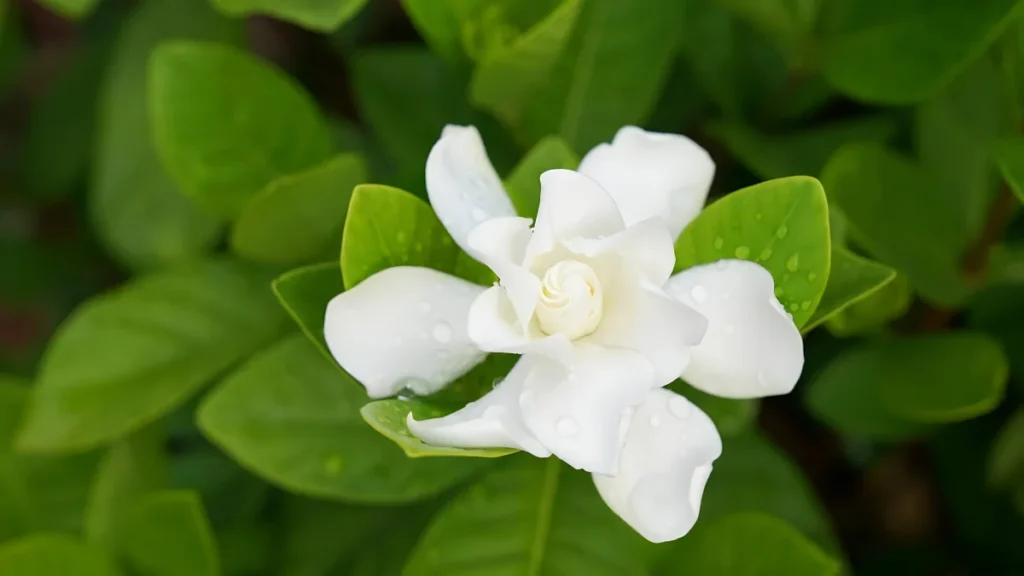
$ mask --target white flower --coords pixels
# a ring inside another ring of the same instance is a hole
[[[491,351],[523,355],[501,384],[483,398],[448,416],[426,421],[407,420],[411,432],[430,444],[458,447],[513,447],[543,458],[553,454],[571,465],[593,473],[596,486],[608,505],[643,536],[655,542],[673,540],[688,532],[696,520],[705,483],[722,448],[720,437],[709,418],[685,398],[662,388],[679,377],[705,392],[733,399],[789,393],[804,365],[801,335],[776,299],[771,274],[755,263],[734,259],[692,268],[673,276],[675,238],[703,207],[715,168],[707,153],[686,137],[646,132],[636,127],[621,128],[612,143],[599,145],[585,156],[578,171],[552,170],[541,175],[541,203],[535,224],[516,215],[475,128],[448,126],[427,159],[426,179],[431,205],[457,244],[496,273],[501,284],[486,288],[425,268],[401,267],[384,270],[331,301],[325,320],[326,341],[338,362],[376,398],[389,396],[408,386],[422,394],[439,389],[471,369]]]

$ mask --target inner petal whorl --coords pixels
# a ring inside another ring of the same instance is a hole
[[[572,340],[592,333],[600,323],[603,307],[603,296],[601,284],[596,273],[588,264],[575,260],[563,260],[548,268],[544,275],[536,313],[540,329],[547,334],[562,334]]]

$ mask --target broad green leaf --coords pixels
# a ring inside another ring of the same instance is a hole
[[[0,546],[0,574],[15,576],[117,576],[121,574],[117,569],[113,561],[108,558],[101,549],[86,545],[71,537],[62,535],[40,533]]]
[[[888,440],[917,436],[926,431],[929,425],[966,420],[990,412],[1002,400],[1008,372],[1007,361],[997,343],[986,336],[967,332],[950,333],[889,340],[866,344],[846,350],[815,376],[807,395],[808,405],[812,413],[832,426],[848,434]]]
[[[412,501],[438,492],[460,481],[480,468],[482,461],[475,459],[411,459],[362,421],[358,410],[367,400],[359,385],[320,355],[304,337],[295,335],[259,354],[223,382],[204,402],[198,413],[199,425],[207,436],[245,466],[271,482],[293,492],[324,498],[367,503],[392,503]]]
[[[580,159],[563,138],[556,136],[550,136],[542,139],[522,158],[505,180],[504,184],[510,198],[519,216],[535,219],[540,201],[540,175],[547,170],[556,169],[576,169]]]
[[[70,18],[79,19],[86,16],[99,4],[100,0],[40,0],[41,3],[59,15]]]
[[[826,319],[826,328],[834,335],[842,337],[881,331],[890,322],[903,316],[913,303],[913,291],[909,281],[905,274],[897,272],[892,280],[842,308],[839,312]]]
[[[1021,4],[1015,0],[980,0],[976,2],[964,2],[960,0],[858,0],[844,3],[842,12],[834,20],[831,32],[826,36],[822,54],[824,76],[839,90],[857,99],[888,104],[903,104],[921,101],[940,90],[971,62],[979,57],[1019,13],[1017,9]]]
[[[272,182],[244,206],[232,228],[231,245],[233,250],[244,257],[254,260],[282,264],[301,263],[334,255],[340,246],[341,234],[353,188],[367,179],[367,167],[361,156],[354,154],[343,154],[306,172],[282,177]]]
[[[768,576],[782,574],[789,576],[837,576],[840,572],[840,563],[826,554],[790,525],[770,515],[746,513],[728,516],[695,530],[693,534],[679,541],[655,574],[672,574],[691,573],[703,576]]]
[[[13,450],[15,432],[27,405],[30,390],[26,383],[0,375],[0,519],[0,542],[34,531],[56,531],[76,533],[82,529],[82,518],[88,496],[89,483],[97,467],[98,457],[93,453],[59,457],[15,454]]]
[[[993,152],[997,164],[1003,178],[1020,201],[1024,203],[1024,138],[1017,138],[1000,143]]]
[[[253,525],[260,520],[271,496],[271,486],[245,469],[238,463],[205,439],[196,427],[196,446],[182,453],[180,448],[171,460],[171,481],[175,488],[196,491],[200,496],[207,514],[214,529],[234,528]],[[190,419],[195,419],[196,407],[190,407],[189,413]]]
[[[457,62],[465,57],[462,51],[462,24],[456,11],[456,2],[432,0],[401,0],[401,4],[410,20],[432,50],[451,62]]]
[[[941,92],[916,108],[916,148],[922,165],[939,186],[929,191],[931,203],[940,205],[954,216],[952,223],[955,227],[945,231],[946,235],[960,239],[963,246],[977,238],[983,226],[998,188],[998,176],[991,162],[992,150],[997,140],[1013,132],[1007,104],[1002,96],[998,70],[990,60],[982,59],[961,74]]]
[[[429,445],[412,435],[407,426],[407,417],[410,413],[418,420],[422,420],[444,416],[448,413],[422,401],[411,399],[388,399],[370,402],[361,409],[362,418],[377,431],[397,444],[410,457],[441,456],[451,456],[496,458],[516,452],[518,450],[506,448],[483,448],[471,449],[442,447]]]
[[[246,16],[256,14],[263,14],[294,23],[309,29],[324,32],[334,30],[355,16],[369,0],[213,0],[218,9],[232,16]]]
[[[160,165],[151,139],[146,101],[146,72],[149,53],[162,41],[178,38],[196,38],[241,43],[242,25],[217,16],[206,0],[148,0],[129,16],[118,39],[113,58],[109,64],[100,96],[97,126],[97,149],[90,192],[90,215],[100,237],[118,260],[134,268],[148,268],[193,257],[209,249],[217,239],[219,228],[217,219],[203,212],[189,199],[181,194]]]
[[[589,474],[572,470],[555,458],[539,459],[524,455],[508,459],[445,506],[435,517],[402,572],[407,576],[491,574],[548,574],[627,575],[644,573],[642,550],[646,543],[611,511],[598,495]]]
[[[935,185],[921,167],[879,146],[864,144],[853,144],[842,148],[831,158],[823,171],[822,180],[832,202],[840,208],[845,216],[848,235],[880,261],[906,273],[915,287],[928,299],[940,304],[955,305],[965,298],[968,291],[959,271],[959,260],[962,244],[948,231],[955,229],[954,216],[934,200]]]
[[[717,0],[735,14],[773,38],[790,52],[792,57],[800,58],[801,52],[809,48],[808,43],[812,40],[819,10],[823,0]]]
[[[341,571],[335,576],[375,576],[401,574],[406,561],[411,555],[417,544],[419,539],[441,505],[446,502],[447,498],[426,501],[422,503],[397,509],[393,516],[401,520],[393,520],[378,534],[371,534],[354,559],[349,571]]]
[[[191,491],[169,490],[154,493],[142,498],[126,513],[117,536],[117,550],[131,568],[141,576],[219,576],[220,570],[216,547],[210,526],[198,495]]]
[[[584,0],[563,0],[545,18],[499,49],[490,51],[476,64],[470,84],[469,91],[471,101],[482,108],[492,111],[509,125],[514,127],[519,125],[523,109],[533,95],[547,82],[569,40]]]
[[[838,546],[825,511],[816,498],[814,489],[804,477],[800,468],[756,429],[752,429],[745,433],[734,437],[724,438],[723,455],[716,461],[702,501],[699,522],[707,523],[724,516],[746,512],[758,512],[775,516],[785,521],[828,550],[836,550]]]
[[[718,397],[701,391],[686,384],[680,379],[668,386],[675,392],[684,395],[711,418],[719,432],[723,436],[734,436],[746,430],[755,420],[759,411],[759,404],[757,399],[735,399]]]
[[[775,280],[775,294],[791,315],[798,328],[807,322],[815,310],[824,291],[829,274],[830,245],[828,221],[828,206],[820,183],[815,178],[799,176],[772,180],[731,193],[708,206],[686,227],[676,243],[676,270],[732,258],[751,260],[766,268]]]
[[[817,308],[802,330],[806,332],[835,316],[850,306],[865,299],[876,293],[896,278],[896,271],[889,267],[859,256],[844,248],[833,245],[831,256],[830,271],[825,291]]]
[[[217,546],[217,554],[220,559],[221,571],[222,576],[249,576],[265,574],[271,574],[276,561],[277,548],[276,544],[277,530],[270,522],[265,521],[257,524],[236,526],[227,530],[216,531],[214,536]]]
[[[88,541],[111,549],[117,531],[124,515],[140,497],[167,486],[170,481],[168,464],[164,449],[165,435],[160,422],[141,430],[121,440],[110,447],[101,461],[91,484],[88,505],[85,511],[84,535]]]
[[[718,123],[709,126],[709,132],[759,178],[770,179],[799,175],[818,176],[828,159],[840,146],[852,142],[880,142],[889,140],[896,133],[896,125],[892,118],[885,116],[870,116],[862,118],[834,122],[798,132],[779,135],[767,135],[741,124]]]
[[[345,290],[338,262],[329,262],[321,264],[312,265],[290,271],[277,278],[273,283],[273,290],[281,304],[304,333],[328,359],[333,360],[325,341],[323,328],[327,304],[334,297]]]
[[[996,338],[1005,350],[1015,373],[1024,369],[1024,286],[1017,284],[992,285],[974,296],[969,303],[968,325],[973,329],[982,331]]]
[[[989,483],[992,487],[1006,490],[1024,486],[1024,408],[1019,408],[1007,420],[992,446],[988,457],[987,478]]]
[[[622,125],[642,123],[652,111],[679,47],[679,26],[684,20],[682,2],[658,0],[633,0],[627,3],[616,0],[586,0],[581,10],[568,45],[550,75],[550,79],[531,101],[524,114],[522,127],[532,140],[551,134],[561,135],[577,153],[583,153],[601,142],[608,141]]]
[[[269,288],[269,276],[263,271],[225,259],[193,263],[139,279],[113,292],[96,297],[79,307],[63,325],[49,346],[33,391],[29,410],[17,441],[20,448],[29,451],[77,451],[107,443],[146,425],[175,408],[209,380],[279,336],[286,321]]]
[[[176,41],[162,44],[150,57],[148,80],[149,102],[154,141],[162,164],[186,194],[225,217],[236,217],[249,199],[275,179],[309,168],[330,158],[333,144],[328,125],[310,96],[293,80],[277,69],[235,48],[206,42]]]
[[[344,229],[341,250],[341,266],[346,290],[350,289],[380,270],[396,266],[424,266],[447,272],[453,272],[459,250],[429,205],[416,197],[399,189],[380,185],[360,185],[353,193]]]

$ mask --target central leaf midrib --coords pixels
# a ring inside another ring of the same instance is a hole
[[[545,465],[538,511],[533,541],[530,547],[526,574],[530,576],[536,576],[540,575],[551,529],[555,499],[557,495],[561,469],[561,461],[554,457],[549,457]]]

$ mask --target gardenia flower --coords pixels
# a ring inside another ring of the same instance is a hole
[[[429,444],[453,447],[512,447],[543,458],[553,454],[575,468],[591,472],[600,495],[613,510],[642,535],[655,543],[679,538],[693,528],[713,462],[722,452],[721,440],[710,418],[684,397],[662,388],[678,378],[707,393],[730,398],[750,398],[789,393],[803,366],[802,336],[775,297],[772,275],[753,261],[729,260],[694,267],[673,276],[675,239],[706,202],[715,164],[704,150],[684,136],[651,133],[632,126],[621,129],[610,144],[600,144],[586,155],[578,170],[549,170],[540,176],[541,198],[536,222],[517,216],[474,127],[447,126],[427,159],[426,182],[430,203],[457,245],[496,273],[501,282],[488,289],[427,268],[400,267],[385,269],[332,300],[326,312],[325,336],[334,358],[376,398],[394,395],[407,386],[420,394],[436,391],[467,372],[492,352],[522,355],[511,371],[493,391],[449,416],[423,421],[408,418],[409,431]]]

